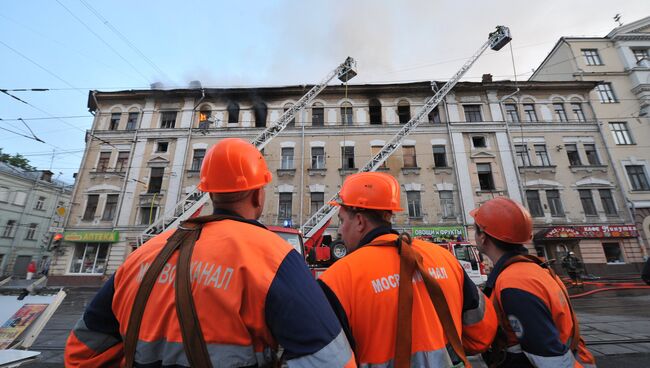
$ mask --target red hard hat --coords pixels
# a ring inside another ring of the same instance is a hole
[[[494,238],[508,243],[519,244],[525,243],[531,239],[533,226],[532,218],[528,210],[518,203],[506,197],[498,197],[487,201],[478,208],[470,211],[470,215],[474,218],[477,225],[486,233]]]
[[[400,204],[400,188],[399,184],[395,178],[389,174],[373,172],[366,172],[362,173],[354,174],[346,178],[339,194],[340,198],[340,202],[332,202],[329,204],[338,205],[343,205],[352,207],[379,210],[398,211],[402,211]]]
[[[272,181],[272,174],[268,169],[264,158],[255,146],[239,138],[226,138],[211,147],[203,160],[198,188],[204,192],[224,193],[250,190],[260,188]]]

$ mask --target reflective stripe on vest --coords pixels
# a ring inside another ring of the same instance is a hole
[[[271,362],[272,354],[270,349],[265,350],[265,352],[254,352],[253,346],[244,346],[221,344],[212,344],[208,343],[207,347],[211,362],[214,368],[223,367],[262,365],[267,364]],[[179,342],[172,342],[164,340],[159,340],[152,342],[138,341],[135,360],[139,364],[150,364],[162,361],[162,366],[182,366],[189,367],[190,365],[184,351],[183,344]]]
[[[477,287],[479,298],[479,304],[476,308],[463,312],[462,318],[462,322],[464,326],[472,325],[480,322],[484,319],[485,309],[485,299],[481,291]]]
[[[317,367],[328,367],[337,368],[344,367],[349,362],[352,357],[352,351],[342,329],[338,336],[326,346],[314,354],[309,355],[287,361],[288,368]],[[336,359],[332,361],[332,357],[336,357]]]
[[[455,366],[452,363],[446,348],[441,348],[433,351],[417,352],[411,355],[411,367],[437,367],[450,368]],[[391,368],[395,365],[392,359],[390,361],[382,363],[361,363],[358,368]]]
[[[73,332],[77,339],[79,341],[84,344],[89,348],[96,352],[101,353],[120,342],[118,339],[104,333],[98,332],[88,329],[83,318],[80,318],[74,327]]]

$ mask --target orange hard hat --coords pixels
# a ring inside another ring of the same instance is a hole
[[[373,172],[365,172],[351,175],[345,180],[339,194],[340,200],[337,202],[330,202],[330,204],[337,205],[343,205],[351,207],[362,208],[377,210],[402,211],[400,204],[400,188],[399,184],[395,178],[389,174]]]
[[[498,197],[487,201],[478,208],[470,211],[470,215],[474,218],[476,223],[481,229],[481,230],[494,238],[507,243],[520,244],[527,242],[532,238],[533,222],[529,211],[516,201],[505,197]]]
[[[198,188],[204,192],[224,193],[250,190],[260,188],[271,182],[272,176],[262,155],[255,146],[239,138],[226,138],[211,147],[203,160]]]

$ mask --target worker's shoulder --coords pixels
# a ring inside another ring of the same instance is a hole
[[[536,264],[531,262],[517,262],[510,265],[503,270],[498,277],[495,285],[497,289],[501,290],[509,288],[515,288],[530,291],[541,290],[554,287],[556,284],[553,278],[547,270]]]

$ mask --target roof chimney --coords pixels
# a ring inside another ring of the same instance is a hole
[[[493,77],[492,74],[483,74],[482,77],[482,83],[491,83],[493,81],[492,78]]]

